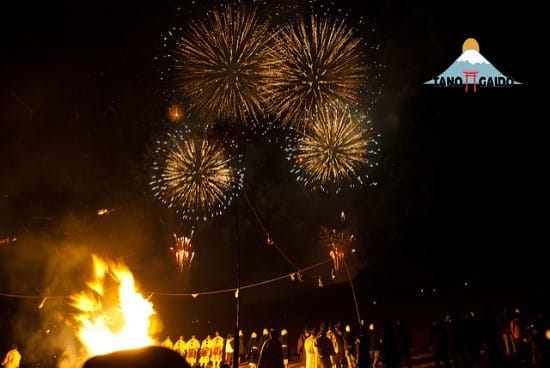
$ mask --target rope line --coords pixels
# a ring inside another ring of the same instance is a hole
[[[234,293],[237,288],[231,288],[227,289],[188,293],[173,293],[167,292],[145,291],[142,292],[153,295],[170,296],[191,296],[195,297],[201,295],[211,295],[227,293]],[[14,293],[0,293],[0,297],[23,299],[42,299],[46,298],[50,299],[57,298],[69,298],[72,296],[64,295],[37,295]],[[289,277],[295,273],[289,273],[274,278],[241,286],[240,289],[248,289],[265,285],[282,280]],[[321,266],[327,263],[331,262],[331,260],[326,260],[315,264],[314,264],[298,270],[298,272],[304,272]]]
[[[299,272],[300,268],[289,258],[275,242],[269,233],[267,229],[261,220],[245,191],[242,189],[243,195],[251,211],[259,224],[263,230],[267,238],[271,240],[271,244],[268,245],[274,246],[283,258],[295,269]]]

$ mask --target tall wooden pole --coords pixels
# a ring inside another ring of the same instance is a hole
[[[358,327],[360,330],[361,326],[361,320],[359,308],[356,295],[354,286],[352,278],[348,268],[346,260],[344,255],[343,263],[348,277],[348,278],[352,292],[355,307],[356,315],[358,323]]]
[[[239,364],[240,350],[239,352],[240,340],[239,332],[240,330],[240,289],[241,285],[240,268],[240,249],[239,226],[239,218],[237,202],[235,200],[236,231],[236,253],[237,257],[236,262],[237,282],[237,286],[235,294],[236,302],[236,314],[234,332],[234,351],[233,360],[232,364],[233,368],[238,368]]]

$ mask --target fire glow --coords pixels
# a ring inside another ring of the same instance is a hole
[[[132,273],[124,264],[105,261],[94,255],[93,260],[93,266],[94,278],[87,283],[88,289],[71,297],[71,305],[77,309],[76,318],[78,325],[77,337],[84,346],[90,356],[104,354],[119,350],[138,348],[153,345],[155,341],[151,335],[152,328],[151,317],[156,314],[152,304],[137,291]]]

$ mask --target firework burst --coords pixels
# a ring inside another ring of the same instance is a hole
[[[312,117],[311,130],[298,138],[293,146],[289,148],[290,155],[294,160],[294,166],[292,170],[297,176],[298,180],[304,183],[306,187],[328,191],[333,189],[338,193],[343,185],[354,186],[358,184],[364,184],[368,178],[365,169],[377,165],[373,158],[378,152],[378,143],[371,127],[363,121],[364,117],[354,118],[349,110],[333,107],[325,107],[318,110]]]
[[[231,202],[236,195],[236,189],[242,188],[243,176],[242,171],[231,164],[239,158],[233,156],[219,142],[202,137],[198,137],[178,131],[174,133],[169,133],[165,140],[157,140],[157,146],[155,150],[156,158],[153,164],[153,173],[150,184],[155,196],[170,207],[174,207],[184,218],[199,220],[221,214]]]
[[[349,105],[355,107],[359,107],[361,90],[366,77],[367,68],[362,50],[362,39],[354,35],[353,29],[347,26],[344,21],[318,17],[313,15],[308,22],[303,20],[282,28],[274,36],[274,41],[270,50],[270,55],[277,67],[270,73],[270,97],[269,112],[277,118],[282,124],[303,131],[311,124],[311,117],[315,110],[326,105]]]
[[[354,239],[354,235],[347,234],[346,232],[337,232],[336,229],[330,229],[325,227],[321,227],[320,236],[320,242],[322,246],[329,248],[329,255],[333,262],[333,271],[335,272],[339,271],[341,265],[343,265],[346,248],[349,248]]]
[[[270,39],[269,22],[260,20],[255,11],[247,11],[244,7],[228,5],[224,8],[212,11],[205,19],[190,22],[184,36],[179,39],[175,54],[175,67],[176,77],[181,93],[190,103],[191,110],[199,114],[207,124],[222,120],[245,122],[249,121],[256,122],[262,116],[267,93],[266,85],[269,72],[269,50],[267,46]]]
[[[170,248],[174,253],[178,269],[181,273],[185,270],[189,270],[194,257],[195,253],[192,249],[192,245],[191,240],[194,232],[193,228],[189,237],[183,235],[181,236],[173,235],[175,241],[175,245]]]

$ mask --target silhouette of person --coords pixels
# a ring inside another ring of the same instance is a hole
[[[358,339],[358,344],[357,348],[358,352],[357,357],[357,368],[370,368],[372,363],[370,351],[371,351],[369,331],[368,333],[367,329],[362,325]]]
[[[430,330],[430,348],[434,363],[434,368],[440,368],[442,359],[446,368],[450,368],[450,363],[448,353],[448,347],[449,349],[447,333],[444,328],[437,321],[433,321],[432,326]]]
[[[334,347],[332,342],[327,336],[325,327],[321,327],[319,335],[315,341],[315,351],[316,349],[319,360],[320,366],[319,368],[332,368],[332,363],[331,356],[335,355]]]
[[[269,329],[267,336],[261,348],[260,355],[258,363],[258,368],[284,368],[283,350],[280,341],[275,337],[275,333],[274,329]]]
[[[382,337],[382,360],[386,366],[386,367],[391,368],[400,367],[400,358],[398,344],[398,338],[395,329],[394,325],[391,321],[387,320],[384,324],[383,332]]]
[[[396,320],[395,324],[396,326],[396,330],[398,338],[398,348],[401,362],[409,368],[413,367],[412,366],[412,362],[410,354],[410,350],[412,343],[412,336],[410,331],[407,325],[401,320]]]

